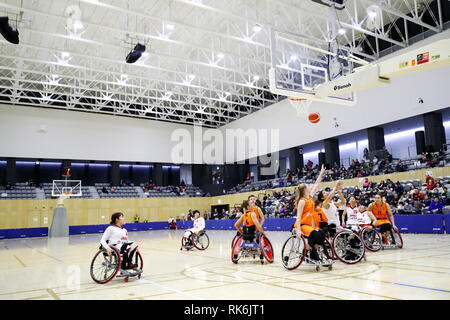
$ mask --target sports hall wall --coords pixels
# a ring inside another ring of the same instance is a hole
[[[171,141],[171,134],[178,129],[192,131],[192,126],[165,122],[97,114],[59,110],[28,107],[0,104],[0,148],[2,157],[31,158],[94,160],[174,163],[171,159],[171,152],[177,141]]]
[[[211,197],[181,198],[161,198],[107,199],[71,199],[65,200],[65,207],[67,208],[69,224],[71,226],[108,224],[112,213],[120,211],[126,215],[127,222],[133,222],[136,214],[140,216],[140,222],[146,219],[150,221],[161,221],[165,222],[171,217],[175,218],[187,213],[189,209],[198,209],[202,214],[211,210],[211,205],[224,204],[229,204],[231,208],[242,203],[250,194],[261,195],[267,192],[271,192],[276,189]],[[51,226],[52,213],[57,200],[45,199],[47,200],[0,200],[0,229],[39,228],[45,228]],[[388,178],[394,181],[418,179],[424,181],[426,171],[432,171],[434,177],[450,175],[450,167],[441,167],[429,169],[369,177],[371,181],[378,182]],[[343,180],[344,186],[361,186],[363,182],[358,179]],[[333,187],[336,182],[326,182],[321,184],[320,188]],[[293,191],[295,187],[283,188],[283,189]]]

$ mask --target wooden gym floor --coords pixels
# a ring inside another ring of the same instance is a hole
[[[335,262],[332,272],[324,269],[317,273],[312,266],[302,264],[297,270],[288,271],[283,268],[280,261],[281,247],[289,232],[267,232],[275,251],[275,263],[262,265],[257,260],[244,260],[235,265],[230,260],[230,245],[235,231],[207,231],[211,241],[210,247],[205,251],[180,251],[180,239],[184,230],[131,232],[129,240],[139,242],[144,261],[144,273],[140,280],[131,278],[127,284],[119,277],[105,285],[96,284],[90,279],[89,269],[90,263],[98,248],[101,235],[72,236],[62,239],[36,238],[32,239],[0,240],[0,276],[1,280],[0,299],[168,299],[182,299],[186,300],[205,299],[355,299],[450,299],[450,237],[446,235],[422,235],[404,234],[404,249],[382,251],[367,254],[367,261],[354,265],[346,265],[340,262]]]

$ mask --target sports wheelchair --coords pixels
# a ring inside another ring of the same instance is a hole
[[[338,231],[331,240],[332,246],[333,256],[340,260],[342,262],[346,264],[355,264],[359,262],[364,258],[365,260],[365,247],[363,241],[357,232],[351,230],[343,229],[345,230]]]
[[[366,226],[360,230],[360,236],[362,239],[367,250],[372,252],[376,252],[380,250],[389,249],[403,248],[403,240],[401,235],[399,231],[391,227],[387,232],[388,234],[384,241],[383,241],[381,233],[378,227],[374,227]]]
[[[317,253],[319,257],[320,261],[327,261],[324,263],[320,263],[310,258],[310,250],[306,250],[306,244],[307,238],[303,236],[299,239],[296,235],[296,231],[294,229],[291,236],[287,239],[283,245],[281,254],[282,256],[282,263],[284,267],[288,270],[295,270],[301,265],[304,260],[306,264],[314,265],[317,272],[320,271],[320,267],[327,267],[331,272],[333,263],[334,263],[332,259],[328,259],[327,256],[331,258],[333,253],[332,248],[330,241],[326,238],[322,246],[317,249]],[[327,255],[325,252],[326,249]]]
[[[139,280],[143,271],[143,259],[137,247],[131,264],[137,265],[136,269],[121,270],[122,260],[122,255],[118,249],[112,246],[109,247],[113,250],[110,256],[101,244],[92,261],[90,267],[90,274],[92,279],[99,284],[105,284],[113,280],[116,276],[124,278],[125,283],[129,281],[129,277],[137,277]]]
[[[231,255],[231,259],[233,263],[237,264],[240,259],[244,257],[253,257],[254,260],[258,256],[259,256],[261,264],[264,264],[264,259],[269,263],[273,263],[274,259],[274,253],[273,248],[271,243],[267,237],[260,233],[256,233],[255,228],[248,228],[244,226],[243,229],[243,234],[236,235],[233,240],[232,245]]]
[[[183,236],[181,241],[181,245],[180,250],[186,249],[187,251],[193,249],[193,247],[197,248],[199,250],[206,250],[209,246],[209,242],[210,244],[209,238],[204,229],[196,234],[192,232],[191,233],[187,238]]]
[[[365,248],[363,242],[358,233],[338,227],[337,230],[326,223],[321,223],[320,228],[325,234],[327,242],[326,243],[331,249],[333,259],[337,259],[342,262],[346,264],[355,264],[359,262],[364,258],[365,260]],[[293,225],[291,231],[294,237],[296,235],[296,231]]]

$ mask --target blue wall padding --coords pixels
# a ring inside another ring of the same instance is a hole
[[[440,234],[445,233],[445,227],[450,228],[450,214],[426,214],[422,215],[394,215],[396,224],[401,233],[417,233]],[[25,228],[21,229],[6,229],[0,230],[0,239],[17,238],[44,237],[48,236],[48,228]],[[295,221],[295,218],[266,218],[264,225],[264,229],[270,231],[290,231]],[[130,232],[135,231],[160,230],[168,229],[168,222],[144,222],[142,223],[129,223],[123,226]],[[95,234],[102,233],[110,225],[86,225],[82,226],[69,226],[69,235],[84,234]],[[206,220],[206,230],[235,230],[234,225],[237,219],[231,220]],[[187,229],[193,227],[193,221],[179,221],[177,224],[178,229]]]

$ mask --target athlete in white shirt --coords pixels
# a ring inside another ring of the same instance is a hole
[[[347,206],[346,210],[343,215],[343,220],[346,221],[346,226],[357,231],[358,227],[358,214],[359,212],[358,203],[355,197],[351,195],[349,202],[349,206]]]
[[[371,229],[373,228],[372,224],[377,220],[373,214],[372,212],[368,211],[366,207],[364,205],[360,205],[359,207],[358,222],[358,226],[361,228],[368,226],[370,230]]]
[[[322,191],[318,194],[319,199],[323,199],[322,208],[327,217],[328,221],[328,230],[331,236],[335,235],[337,226],[340,226],[338,211],[338,207],[346,204],[345,198],[342,192],[342,182],[339,180],[333,190],[329,193]],[[336,192],[338,191],[339,201],[333,201],[333,198]]]
[[[190,236],[193,234],[197,234],[203,230],[205,229],[205,221],[203,217],[200,217],[200,213],[198,210],[194,210],[193,215],[194,213],[194,223],[193,228],[187,229],[183,236],[183,237],[188,239],[187,243],[189,244],[187,245],[192,245],[192,243],[190,243]]]
[[[135,269],[139,266],[132,264],[132,259],[136,249],[138,246],[136,243],[130,242],[128,237],[128,233],[126,229],[121,226],[125,224],[125,219],[123,213],[118,212],[113,214],[111,218],[111,225],[105,231],[101,239],[101,244],[106,250],[109,256],[112,252],[111,246],[117,248],[122,255],[122,262],[121,269]]]

